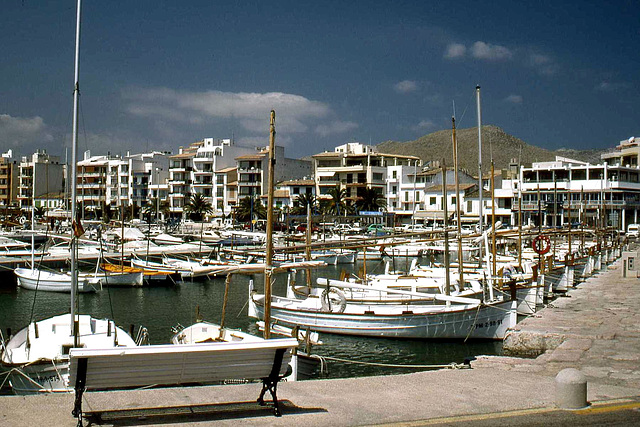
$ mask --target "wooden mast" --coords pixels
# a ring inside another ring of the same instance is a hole
[[[267,210],[266,239],[266,263],[264,277],[264,321],[265,325],[264,332],[264,338],[269,340],[271,333],[271,322],[272,270],[273,248],[273,210],[274,188],[275,150],[275,110],[271,110],[270,123],[270,132],[268,160],[268,187]]]
[[[444,237],[444,253],[445,275],[445,294],[450,296],[450,268],[449,251],[448,228],[447,200],[447,190],[446,186],[447,182],[446,177],[446,167],[445,160],[443,157],[442,162],[442,178],[443,208]]]
[[[458,255],[459,290],[464,290],[463,265],[462,238],[461,227],[460,193],[459,183],[458,158],[457,143],[456,132],[455,117],[452,117],[452,137],[453,147],[454,169],[455,182],[456,202],[457,235]]]
[[[492,223],[493,227],[492,240],[492,276],[495,277],[496,275],[496,236],[496,232],[495,207],[495,193],[494,170],[494,164],[492,159],[491,164],[491,189],[492,211]]]

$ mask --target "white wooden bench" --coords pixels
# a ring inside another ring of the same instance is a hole
[[[257,401],[261,405],[265,406],[264,395],[268,389],[273,399],[273,409],[276,416],[281,416],[276,393],[277,383],[287,374],[292,352],[298,345],[297,339],[272,339],[263,341],[238,343],[234,342],[220,342],[189,345],[159,345],[105,349],[86,349],[78,348],[70,350],[70,374],[69,383],[75,387],[75,400],[73,414],[81,426],[83,415],[82,408],[83,392],[94,390],[112,390],[156,386],[176,386],[188,384],[210,384],[230,380],[262,379],[263,386]],[[85,417],[93,413],[85,413]]]

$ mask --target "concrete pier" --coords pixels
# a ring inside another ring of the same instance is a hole
[[[615,401],[628,408],[640,408],[640,310],[636,307],[640,297],[640,278],[621,278],[619,259],[605,270],[591,277],[535,314],[520,322],[505,342],[505,350],[512,354],[527,355],[531,358],[483,356],[471,363],[471,369],[443,370],[391,376],[280,383],[277,396],[283,401],[282,418],[275,418],[270,411],[254,404],[260,389],[260,384],[91,393],[86,397],[85,406],[104,410],[163,405],[180,405],[184,409],[180,414],[154,418],[147,415],[133,420],[105,420],[103,425],[265,425],[346,426],[403,423],[412,425],[453,423],[456,419],[472,425],[474,419],[500,418],[510,413],[524,415],[556,410],[555,376],[565,368],[575,368],[584,374],[588,383],[587,401],[593,406]],[[76,426],[76,420],[71,416],[73,394],[23,397],[0,396],[0,426]],[[564,420],[563,424],[580,424],[579,418]],[[220,404],[205,412],[199,405]],[[581,417],[577,412],[570,412],[564,417]]]

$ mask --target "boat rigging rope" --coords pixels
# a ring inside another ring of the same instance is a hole
[[[394,364],[390,364],[375,362],[369,362],[346,359],[330,356],[324,356],[318,356],[323,359],[346,363],[349,363],[362,365],[382,367],[397,368],[427,369],[463,369],[469,366],[465,364],[461,364],[453,362],[449,364],[439,365],[414,365]]]
[[[110,311],[111,315],[111,319],[114,319],[114,328],[116,336],[117,341],[117,328],[115,324],[115,318],[112,301],[110,290],[110,287],[108,281],[108,275],[105,270],[104,274],[107,291],[108,298]],[[98,231],[98,239],[99,243],[100,257],[97,262],[100,263],[100,259],[102,258],[103,251],[101,233],[99,228]],[[99,268],[95,271],[99,270]]]
[[[475,315],[474,321],[470,328],[469,329],[468,333],[463,342],[466,343],[475,327],[480,308],[482,304],[478,304],[477,309]]]
[[[33,322],[34,316],[35,304],[36,302],[39,285],[41,269],[41,265],[44,259],[45,251],[43,246],[41,253],[40,260],[38,264],[38,276],[36,282],[36,289],[35,289],[33,301],[30,314],[29,323]],[[47,223],[45,234],[45,246],[48,239],[49,224]],[[36,251],[34,247],[32,247],[32,251]],[[31,232],[35,234],[35,229]],[[32,265],[32,269],[37,268]],[[32,212],[32,216],[36,213]]]

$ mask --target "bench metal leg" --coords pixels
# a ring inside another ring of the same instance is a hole
[[[278,349],[275,354],[272,370],[268,378],[262,378],[263,384],[262,390],[256,402],[263,407],[267,404],[264,401],[264,396],[267,390],[270,392],[273,402],[274,415],[278,417],[281,416],[279,405],[277,398],[277,384],[281,378],[279,374],[286,349]]]
[[[257,398],[257,403],[262,406],[266,406],[264,399],[264,395],[268,389],[272,397],[273,403],[273,409],[275,417],[280,417],[281,415],[279,404],[277,397],[277,384],[279,379],[275,381],[272,381],[268,378],[263,380],[263,385],[262,390],[258,399]]]
[[[72,411],[72,415],[76,418],[78,418],[78,427],[82,427],[82,400],[83,394],[85,390],[87,367],[87,358],[79,358],[78,361],[76,381],[75,387],[75,394],[74,407]]]

